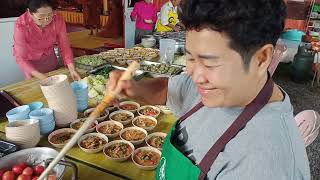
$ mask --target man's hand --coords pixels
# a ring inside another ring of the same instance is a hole
[[[165,104],[166,102],[167,94],[168,82],[168,78],[155,78],[146,80],[136,81],[132,80],[120,81],[119,80],[124,71],[112,71],[110,74],[107,88],[109,92],[115,90],[116,86],[120,86],[121,92],[121,94],[125,96],[130,99],[133,99],[139,102],[142,102],[148,104]]]
[[[110,74],[108,82],[108,88],[107,86],[108,92],[115,90],[116,87],[119,86],[120,86],[122,96],[123,95],[124,95],[129,98],[136,98],[138,94],[136,89],[139,89],[134,81],[130,80],[126,81],[119,81],[120,78],[124,72],[125,71],[112,71]]]

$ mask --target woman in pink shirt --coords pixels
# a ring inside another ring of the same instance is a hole
[[[33,77],[41,79],[48,77],[44,73],[50,72],[59,68],[59,64],[54,52],[54,47],[58,44],[60,52],[65,64],[68,68],[73,79],[77,80],[81,79],[73,63],[73,56],[67,36],[66,25],[62,17],[55,14],[53,10],[53,6],[50,0],[30,0],[28,4],[28,10],[17,19],[14,30],[14,43],[13,52],[17,62],[24,74],[26,79]]]
[[[134,9],[131,14],[131,17],[132,21],[136,21],[135,41],[136,44],[141,43],[141,39],[144,35],[148,35],[152,34],[154,27],[155,24],[157,20],[157,12],[156,7],[153,3],[153,0],[143,0],[143,1],[135,3]]]

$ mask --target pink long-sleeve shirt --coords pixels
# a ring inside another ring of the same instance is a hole
[[[54,46],[57,44],[59,46],[60,52],[66,66],[67,65],[73,62],[73,55],[67,35],[66,29],[66,25],[62,16],[58,15],[54,15],[52,22],[47,26],[42,29],[36,25],[28,11],[18,18],[15,24],[14,31],[14,42],[13,53],[16,59],[17,64],[18,64],[25,74],[29,74],[33,71],[38,69],[33,66],[31,61],[39,61],[43,59],[43,57],[53,57],[54,50]]]
[[[153,4],[146,3],[145,1],[141,1],[136,3],[135,4],[134,9],[131,14],[131,17],[136,18],[136,28],[143,30],[153,30],[154,24],[156,23],[157,19],[157,10],[155,5]],[[147,20],[152,20],[152,24],[148,24],[144,22],[145,18]]]

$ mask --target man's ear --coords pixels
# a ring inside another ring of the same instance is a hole
[[[273,52],[274,48],[272,44],[266,44],[255,52],[256,53],[252,56],[251,65],[253,69],[254,67],[257,71],[259,76],[261,76],[265,75],[265,72],[268,71],[269,66],[271,63],[273,55]]]

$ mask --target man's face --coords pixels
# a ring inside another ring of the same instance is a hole
[[[182,0],[172,0],[173,7],[174,5],[175,7],[179,5],[181,1]]]
[[[256,87],[262,79],[257,78],[258,69],[256,63],[251,62],[248,71],[245,70],[242,58],[239,53],[229,47],[229,38],[224,34],[212,30],[204,29],[198,32],[194,30],[188,31],[186,40],[187,60],[187,72],[192,78],[197,87],[199,94],[201,95],[202,101],[207,107],[220,107],[245,106],[254,91],[252,91],[252,87]]]

